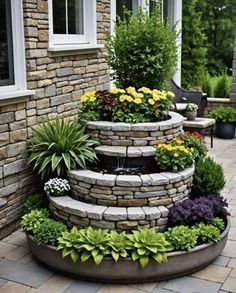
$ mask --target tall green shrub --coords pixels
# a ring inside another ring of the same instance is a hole
[[[218,80],[214,89],[214,96],[220,98],[229,98],[230,96],[230,81],[228,76],[226,75],[228,74],[223,74]]]
[[[187,1],[183,1],[183,19],[182,26],[183,24],[182,33],[182,82],[183,86],[188,88],[192,86],[195,86],[200,84],[205,71],[206,65],[207,60],[206,59],[207,50],[204,44],[205,39],[205,35],[202,30],[201,23],[202,13],[197,10],[197,0],[189,0]]]
[[[175,30],[170,31],[167,23],[163,23],[160,16],[160,12],[158,6],[156,7],[150,17],[144,10],[138,10],[136,15],[117,22],[114,35],[108,35],[107,48],[108,52],[107,61],[113,71],[113,76],[116,80],[119,86],[125,88],[129,86],[133,86],[137,88],[144,86],[152,89],[154,88],[163,89],[166,80],[170,79],[174,72],[177,59],[177,52],[176,41],[177,35]]]

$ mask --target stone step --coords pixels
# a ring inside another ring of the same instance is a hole
[[[153,146],[142,146],[136,147],[132,146],[128,147],[124,146],[112,146],[100,145],[102,146],[97,146],[95,149],[96,153],[102,155],[116,157],[143,157],[154,156],[156,153],[156,148]]]
[[[127,207],[132,206],[166,206],[168,207],[172,204],[182,200],[188,196],[192,185],[192,176],[194,172],[194,167],[192,167],[178,173],[165,172],[142,175],[125,175],[103,174],[87,170],[77,170],[68,172],[68,176],[70,183],[73,198],[87,202],[91,202],[98,205]]]
[[[77,225],[81,227],[85,227],[89,226],[100,228],[104,228],[120,230],[128,230],[137,228],[140,226],[154,227],[158,230],[163,230],[166,226],[168,219],[168,210],[165,206],[155,207],[130,207],[126,208],[122,207],[116,207],[100,206],[86,203],[74,199],[68,196],[63,196],[59,197],[49,197],[51,211],[55,216],[65,222],[70,226]]]

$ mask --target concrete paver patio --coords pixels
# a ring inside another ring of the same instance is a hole
[[[232,225],[227,244],[222,254],[215,262],[204,269],[189,276],[184,277],[168,281],[145,284],[125,285],[116,285],[97,283],[93,283],[77,280],[53,273],[37,263],[30,253],[26,241],[24,234],[20,229],[1,241],[0,242],[0,293],[22,293],[26,292],[59,293],[122,293],[143,293],[147,292],[158,293],[169,293],[173,292],[186,293],[211,293],[236,292],[236,139],[230,140],[222,140],[214,138],[214,148],[209,150],[209,155],[213,156],[217,161],[223,165],[227,182],[226,187],[222,193],[228,200],[229,204],[229,209],[232,217],[231,224]],[[207,144],[209,147],[209,140],[207,137]]]

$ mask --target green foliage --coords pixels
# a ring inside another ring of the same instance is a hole
[[[185,250],[189,251],[196,246],[197,242],[197,235],[195,231],[195,230],[183,225],[179,226],[177,226],[173,228],[169,228],[167,232],[165,232],[165,234],[166,240],[170,242],[176,250]]]
[[[41,210],[32,210],[30,213],[26,214],[22,217],[21,224],[22,228],[26,231],[31,232],[34,234],[43,222],[49,217],[49,213],[48,210],[44,209],[39,209]]]
[[[131,251],[131,256],[133,261],[139,260],[140,265],[144,267],[149,264],[150,257],[160,263],[167,262],[167,252],[173,249],[170,243],[165,240],[164,234],[158,233],[153,229],[143,228],[138,230],[127,236],[128,240],[128,247]]]
[[[57,244],[57,240],[62,234],[63,231],[64,233],[67,229],[67,227],[63,224],[52,219],[45,219],[39,226],[36,230],[34,236],[37,244],[39,245],[46,244],[54,246]]]
[[[182,137],[185,146],[192,151],[195,161],[198,161],[201,157],[205,157],[207,153],[207,149],[205,143],[201,140],[201,136],[199,137],[196,136],[196,135],[189,133],[185,133]]]
[[[197,4],[198,0],[190,0],[186,1],[183,1],[183,10],[182,33],[182,82],[183,86],[188,88],[192,86],[200,85],[203,76],[206,69],[206,64],[207,60],[206,58],[207,50],[204,43],[206,37],[203,31],[201,24],[202,12],[197,10]]]
[[[225,225],[224,221],[220,218],[219,217],[215,217],[210,223],[212,225],[216,227],[221,231],[223,231],[225,229]]]
[[[23,213],[25,214],[29,213],[33,210],[41,209],[42,208],[46,208],[48,204],[47,205],[47,200],[45,196],[46,195],[40,194],[33,194],[29,196],[28,196],[24,204],[23,205]]]
[[[208,157],[204,158],[200,158],[196,163],[195,169],[195,173],[193,177],[193,186],[192,191],[194,195],[203,196],[201,195],[206,195],[219,192],[223,189],[226,183],[223,169],[221,165],[216,163],[212,158]]]
[[[132,86],[139,88],[143,86],[151,88],[163,89],[165,85],[165,81],[171,78],[175,69],[177,57],[177,48],[176,41],[177,37],[175,29],[170,31],[168,24],[162,21],[158,7],[157,7],[149,18],[148,13],[140,9],[137,12],[135,16],[131,16],[127,19],[117,21],[115,28],[115,33],[109,36],[107,42],[107,52],[108,50],[107,62],[113,70],[113,75],[120,87],[125,88]]]
[[[115,231],[111,231],[109,237],[110,235],[109,244],[109,250],[111,255],[116,262],[117,262],[120,257],[126,258],[128,255],[126,248],[127,250],[127,239],[126,234],[125,232],[119,233]]]
[[[213,87],[210,76],[208,75],[210,74],[204,74],[204,75],[201,82],[201,88],[203,92],[207,94],[208,97],[212,97],[213,95]]]
[[[236,110],[234,108],[230,107],[228,107],[220,106],[210,112],[208,116],[211,118],[213,118],[218,122],[236,122]]]
[[[214,96],[220,98],[229,98],[230,96],[230,84],[228,76],[225,74],[224,73],[218,80],[216,85],[214,89]]]
[[[192,166],[194,162],[194,159],[192,151],[184,146],[180,145],[163,144],[159,144],[157,147],[156,155],[155,157],[157,165],[160,169],[161,171],[165,171],[178,172],[183,170],[188,167]]]
[[[197,235],[198,235],[198,239],[204,243],[214,242],[218,242],[221,238],[220,230],[216,227],[210,224],[207,225],[203,223],[199,223],[195,225],[191,228],[195,230]]]
[[[37,171],[42,177],[42,178],[51,176],[56,173],[59,176],[66,176],[66,171],[77,167],[86,168],[86,163],[96,160],[96,155],[92,147],[96,141],[90,140],[83,127],[75,121],[71,121],[57,118],[56,120],[43,122],[38,128],[34,128],[28,147],[29,155],[28,163],[33,165],[33,169]]]

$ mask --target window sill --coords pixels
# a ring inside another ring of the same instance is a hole
[[[10,91],[6,93],[0,93],[0,106],[2,106],[17,103],[23,102],[28,100],[30,96],[35,94],[35,91],[33,90],[17,90],[15,91]]]
[[[64,45],[52,46],[48,48],[49,54],[52,56],[62,56],[75,55],[89,53],[93,53],[98,51],[103,48],[104,48],[104,46],[103,44],[91,45],[86,44],[84,45]]]

